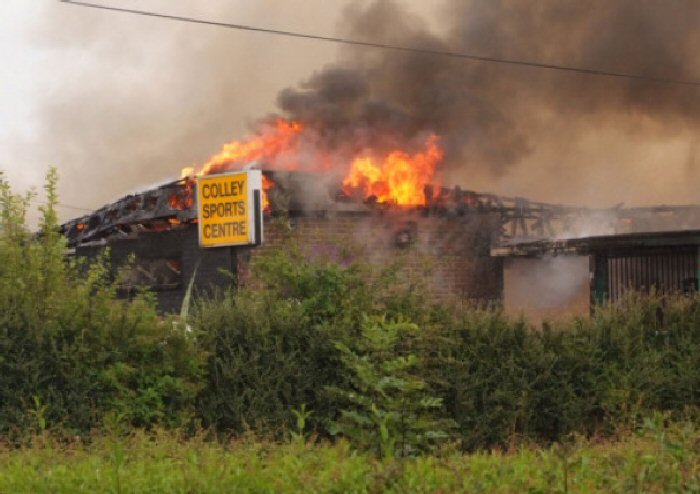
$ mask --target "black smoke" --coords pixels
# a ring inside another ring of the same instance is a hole
[[[349,47],[337,63],[321,69],[299,86],[281,91],[277,102],[283,113],[322,132],[324,142],[329,148],[353,141],[358,148],[384,149],[400,142],[409,143],[429,131],[441,135],[446,152],[446,171],[464,170],[502,176],[540,147],[560,146],[592,129],[609,126],[641,140],[697,129],[700,115],[700,88],[621,78],[596,76],[390,50]],[[443,33],[433,33],[426,23],[392,0],[378,0],[364,8],[347,8],[341,27],[342,35],[364,41],[569,66],[675,80],[700,80],[700,3],[693,0],[585,0],[476,0],[447,2],[442,11]]]

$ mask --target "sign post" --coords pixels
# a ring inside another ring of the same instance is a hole
[[[202,176],[197,178],[197,204],[199,235],[199,246],[204,247],[214,247],[248,245],[258,245],[262,243],[263,232],[262,217],[262,174],[260,170],[250,170],[217,175]]]

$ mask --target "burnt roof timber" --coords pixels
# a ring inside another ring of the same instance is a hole
[[[594,209],[533,201],[520,197],[499,196],[495,194],[475,192],[457,187],[451,188],[425,185],[426,206],[415,206],[411,208],[427,212],[446,213],[484,212],[500,214],[504,224],[511,223],[517,225],[513,232],[526,229],[518,235],[512,234],[510,239],[502,238],[502,242],[508,242],[513,251],[522,251],[525,237],[533,237],[522,220],[534,220],[540,223],[540,231],[536,238],[554,237],[550,221],[586,216],[613,215],[619,219],[643,213],[690,212],[700,213],[700,206],[690,205],[674,206],[664,205],[624,209],[620,206],[607,209]],[[61,228],[72,246],[100,240],[115,235],[122,237],[132,232],[134,226],[154,227],[176,217],[180,222],[190,222],[196,218],[196,207],[173,208],[169,200],[170,196],[183,194],[194,183],[190,178],[173,181],[143,192],[129,195],[103,207],[90,214],[66,222]],[[264,172],[288,198],[282,201],[282,210],[292,213],[324,213],[328,212],[368,214],[372,211],[382,211],[397,207],[385,204],[373,204],[368,201],[342,195],[340,189],[322,185],[329,180],[319,180],[319,175],[310,173],[266,170]],[[270,192],[270,199],[275,210],[274,192]],[[189,189],[189,193],[194,200],[194,191]]]

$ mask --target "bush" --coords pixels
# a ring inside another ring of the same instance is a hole
[[[25,221],[30,196],[20,197],[12,193],[8,184],[0,177],[0,433],[22,432],[35,427],[61,427],[71,432],[84,432],[103,423],[106,413],[129,425],[143,427],[158,423],[175,425],[192,416],[195,396],[198,390],[201,364],[192,336],[179,326],[157,316],[152,295],[143,293],[130,302],[118,300],[105,255],[88,266],[66,255],[66,242],[59,232],[54,208],[57,202],[55,169],[47,175],[46,187],[48,202],[42,209],[39,234],[30,234]]]
[[[275,437],[284,436],[289,424],[294,420],[293,411],[305,405],[313,412],[307,422],[312,431],[326,436],[329,432],[329,425],[338,418],[342,399],[335,393],[328,393],[327,388],[349,389],[352,371],[341,348],[355,348],[367,318],[382,316],[401,317],[400,307],[409,307],[413,313],[425,312],[419,302],[406,302],[419,298],[414,289],[396,282],[394,265],[378,271],[365,263],[340,264],[330,260],[308,260],[290,234],[283,249],[272,250],[258,257],[254,269],[257,282],[254,287],[221,293],[213,297],[198,300],[191,323],[201,337],[202,347],[207,353],[207,382],[199,397],[198,409],[204,425],[230,432],[240,433],[250,428],[258,433]]]
[[[638,427],[643,417],[662,410],[675,420],[698,416],[700,404],[700,298],[632,294],[620,303],[599,308],[593,317],[533,328],[527,321],[508,318],[497,308],[435,306],[418,284],[400,278],[397,265],[380,268],[357,262],[308,259],[291,234],[282,247],[256,258],[257,285],[197,300],[189,320],[158,318],[151,294],[143,292],[129,301],[118,300],[106,256],[88,265],[65,255],[66,243],[58,232],[54,170],[47,177],[48,206],[43,207],[39,234],[30,234],[24,221],[31,196],[16,196],[0,175],[0,434],[57,427],[80,433],[103,424],[137,427],[182,426],[195,418],[218,432],[239,434],[251,430],[260,435],[283,439],[295,417],[311,432],[327,437],[339,431],[357,447],[404,455],[428,450],[443,431],[466,450],[494,447],[511,448],[521,441],[554,442],[573,434],[610,435]]]
[[[523,321],[510,321],[500,312],[467,310],[450,331],[455,342],[445,376],[450,383],[448,387],[450,414],[459,422],[464,449],[471,449],[494,445],[507,446],[520,439],[548,442],[558,440],[572,432],[588,434],[612,434],[622,429],[634,429],[643,417],[655,411],[668,411],[681,418],[700,406],[696,390],[700,382],[700,372],[695,363],[700,357],[700,325],[699,298],[631,295],[616,306],[601,307],[591,319],[576,319],[556,325],[544,325],[544,330],[537,330]]]
[[[656,411],[667,411],[679,419],[695,414],[700,405],[697,390],[700,385],[700,298],[631,295],[618,305],[601,307],[592,318],[545,324],[538,330],[524,320],[508,318],[499,308],[432,306],[427,295],[410,283],[399,279],[395,265],[381,269],[359,263],[341,264],[327,260],[308,260],[290,236],[283,250],[274,250],[261,257],[257,266],[258,286],[199,302],[193,324],[202,336],[208,358],[208,379],[197,405],[205,424],[240,433],[247,428],[280,437],[302,404],[314,412],[307,422],[316,433],[342,432],[356,446],[382,451],[374,440],[382,436],[381,422],[389,423],[398,416],[393,405],[410,396],[409,416],[418,409],[422,397],[431,397],[442,406],[428,410],[428,423],[457,424],[457,428],[444,427],[465,451],[496,446],[510,448],[523,441],[551,443],[572,434],[609,435],[637,427],[642,417]],[[399,326],[410,328],[410,349],[391,336]],[[410,451],[425,449],[414,433]],[[382,341],[389,346],[380,351],[372,340]],[[387,439],[404,434],[393,428]],[[379,383],[394,383],[384,390]],[[420,383],[417,389],[405,383]]]
[[[341,434],[361,449],[373,451],[380,457],[403,457],[412,456],[432,449],[448,437],[447,432],[452,426],[452,421],[441,418],[438,411],[442,406],[442,398],[431,394],[425,381],[418,371],[423,360],[416,353],[415,343],[420,338],[418,325],[403,320],[389,321],[382,317],[367,317],[363,322],[360,336],[349,346],[341,342],[335,344],[348,375],[349,385],[345,387],[329,386],[328,390],[340,397],[344,402],[338,419],[330,423],[330,430],[335,434]]]

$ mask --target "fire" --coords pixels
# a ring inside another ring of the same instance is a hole
[[[271,179],[264,174],[262,177],[262,187],[263,191],[262,196],[262,205],[263,211],[270,211],[271,207],[269,196],[269,190],[275,187],[275,183]]]
[[[298,169],[298,138],[304,127],[301,123],[278,118],[274,123],[263,125],[257,134],[244,141],[232,141],[226,144],[219,153],[213,156],[204,164],[199,167],[185,167],[181,173],[182,177],[216,174],[231,170],[237,170],[256,161],[262,161],[267,165],[284,157],[285,169],[294,170]]]
[[[353,189],[361,189],[366,197],[375,196],[378,202],[405,205],[413,205],[424,204],[425,200],[423,191],[424,185],[432,180],[437,166],[442,159],[444,154],[438,143],[438,137],[433,135],[428,139],[424,151],[411,155],[401,150],[394,150],[380,161],[376,161],[369,157],[358,157],[353,162],[349,173],[342,182],[345,193],[351,193]]]
[[[348,172],[342,181],[343,192],[354,196],[358,191],[366,197],[375,197],[377,202],[404,205],[421,205],[425,203],[424,186],[432,181],[437,167],[444,155],[436,135],[430,135],[421,151],[411,154],[402,149],[396,149],[380,157],[370,151],[339,159],[340,154],[332,159],[333,152],[316,145],[313,132],[299,122],[279,118],[274,121],[263,124],[254,135],[245,140],[229,142],[203,165],[183,168],[182,177],[190,177],[221,173],[231,170],[239,170],[257,161],[266,170],[302,170],[321,173],[330,169],[332,163],[346,160]],[[267,192],[276,185],[270,178],[263,175],[263,207],[267,212],[271,208]]]
[[[183,210],[192,208],[194,204],[194,181],[190,178],[186,178],[182,181],[183,187],[177,194],[171,194],[168,198],[168,203],[171,209]]]

